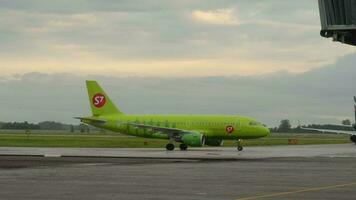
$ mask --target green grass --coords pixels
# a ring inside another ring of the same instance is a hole
[[[107,133],[103,134],[99,133],[92,133],[88,134],[78,133],[56,133],[50,132],[46,133],[42,132],[40,133],[32,133],[28,135],[21,133],[12,133],[0,132],[0,146],[5,147],[94,147],[101,148],[105,147],[110,148],[125,148],[134,147],[138,148],[151,147],[164,147],[168,140],[154,139],[148,139],[129,136],[113,133]],[[311,144],[331,144],[350,143],[348,135],[322,134],[272,134],[268,137],[259,139],[242,141],[244,146],[258,146],[281,145],[288,145],[288,139],[296,139],[300,145]],[[236,141],[224,141],[224,146],[236,146]]]

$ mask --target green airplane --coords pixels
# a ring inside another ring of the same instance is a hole
[[[96,81],[86,81],[87,88],[92,112],[92,116],[86,117],[76,117],[82,122],[100,128],[135,136],[149,138],[157,138],[170,140],[165,148],[170,151],[174,150],[176,141],[181,144],[179,146],[181,150],[187,150],[188,146],[195,147],[200,147],[204,145],[211,146],[221,146],[224,140],[237,140],[237,150],[242,152],[242,139],[254,139],[264,137],[269,135],[269,129],[259,122],[251,118],[233,115],[127,115],[121,112],[114,104],[109,97],[99,85]]]

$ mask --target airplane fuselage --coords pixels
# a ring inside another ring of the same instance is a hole
[[[97,119],[105,120],[107,123],[98,123],[91,121],[82,121],[84,122],[100,128],[102,128],[129,135],[151,138],[159,138],[166,139],[168,138],[167,134],[153,131],[149,129],[139,129],[128,125],[131,123],[155,126],[169,128],[183,129],[184,130],[198,132],[202,134],[207,138],[235,139],[253,139],[267,136],[270,130],[255,120],[250,118],[232,115],[230,116],[202,115],[122,115],[118,115],[112,115],[102,116]]]
[[[233,115],[127,115],[120,111],[96,81],[86,81],[92,116],[86,117],[78,117],[82,122],[88,124],[104,129],[106,129],[121,133],[140,137],[168,139],[169,143],[166,145],[166,149],[170,151],[174,150],[175,146],[174,142],[180,142],[179,146],[181,150],[187,150],[188,146],[199,147],[204,145],[213,146],[221,146],[224,139],[229,139],[238,140],[237,150],[242,151],[241,139],[253,139],[267,136],[270,130],[255,120],[251,118]]]

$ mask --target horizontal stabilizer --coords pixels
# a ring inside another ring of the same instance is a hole
[[[92,118],[78,117],[73,117],[76,119],[82,120],[80,121],[85,123],[86,122],[101,123],[106,123],[107,121],[105,120]]]

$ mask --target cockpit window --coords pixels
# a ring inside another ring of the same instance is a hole
[[[260,126],[261,124],[261,123],[256,121],[252,121],[248,124],[251,126]]]

